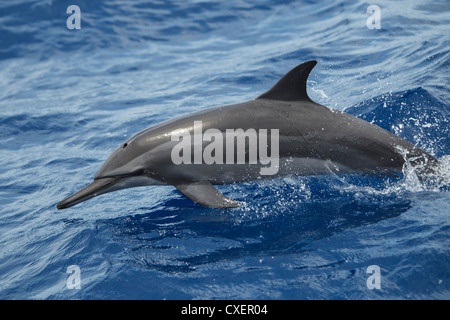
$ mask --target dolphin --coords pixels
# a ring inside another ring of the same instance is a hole
[[[434,157],[415,145],[375,125],[344,112],[331,109],[312,101],[307,94],[307,78],[317,62],[313,60],[302,63],[287,73],[270,89],[253,100],[233,105],[215,107],[196,112],[157,124],[136,134],[120,145],[110,156],[97,173],[92,183],[57,204],[58,209],[68,208],[93,197],[125,188],[154,185],[171,185],[195,203],[214,208],[236,208],[241,202],[226,197],[213,186],[292,175],[319,175],[333,173],[353,173],[383,175],[395,175],[401,173],[406,162],[420,172],[427,172],[438,163]],[[235,129],[235,138],[245,142],[238,151],[237,145],[224,150],[228,143],[219,143],[220,138],[226,139],[229,129]],[[208,155],[215,157],[215,162],[207,161],[194,151],[199,147],[204,152],[213,141],[217,142],[215,150]],[[256,142],[263,148],[267,158],[251,162],[251,154]],[[273,133],[276,139],[261,139],[257,142],[248,138],[250,132]],[[277,156],[271,158],[275,167],[270,174],[262,175],[262,169],[268,169],[269,150]],[[216,134],[196,141],[196,135],[209,132]],[[236,161],[239,151],[244,154],[240,162]],[[185,160],[198,157],[192,161],[178,161],[181,156]],[[180,147],[180,141],[186,144],[184,149]],[[178,158],[174,162],[174,153]]]

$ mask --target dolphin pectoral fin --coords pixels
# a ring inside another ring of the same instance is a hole
[[[193,201],[197,203],[207,207],[220,208],[235,208],[239,206],[240,202],[230,199],[226,197],[216,189],[213,186],[209,181],[202,181],[198,182],[185,182],[173,184],[180,192]]]

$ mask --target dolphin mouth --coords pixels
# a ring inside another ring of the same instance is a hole
[[[101,194],[106,193],[105,191],[114,185],[120,178],[107,177],[109,178],[104,178],[96,179],[90,184],[84,188],[72,195],[66,198],[57,204],[57,209],[63,209],[68,208],[87,200]]]

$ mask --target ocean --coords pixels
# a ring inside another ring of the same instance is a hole
[[[0,11],[0,299],[118,299],[165,299],[170,300],[243,299],[266,300],[296,299],[450,299],[450,143],[449,139],[450,55],[450,5],[448,1],[253,1],[241,0],[221,1],[1,0]],[[312,100],[336,110],[345,111],[376,124],[425,149],[439,160],[439,175],[433,179],[422,181],[407,166],[399,178],[347,175],[291,177],[217,187],[224,194],[245,204],[237,209],[215,209],[198,206],[169,185],[126,189],[98,197],[66,210],[56,210],[56,203],[89,183],[112,151],[135,133],[160,122],[210,107],[238,103],[254,99],[272,86],[289,70],[306,60],[318,60],[306,86]]]

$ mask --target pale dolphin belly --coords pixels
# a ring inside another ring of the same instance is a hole
[[[302,176],[315,175],[321,175],[333,173],[348,173],[356,171],[344,165],[327,160],[323,160],[310,158],[279,158],[279,167],[277,173],[273,175],[261,175],[260,170],[266,166],[259,164],[191,164],[170,165],[163,171],[169,172],[169,176],[177,177],[176,179],[188,181],[208,181],[215,185],[229,184],[257,180],[271,179],[280,177],[300,175]]]

